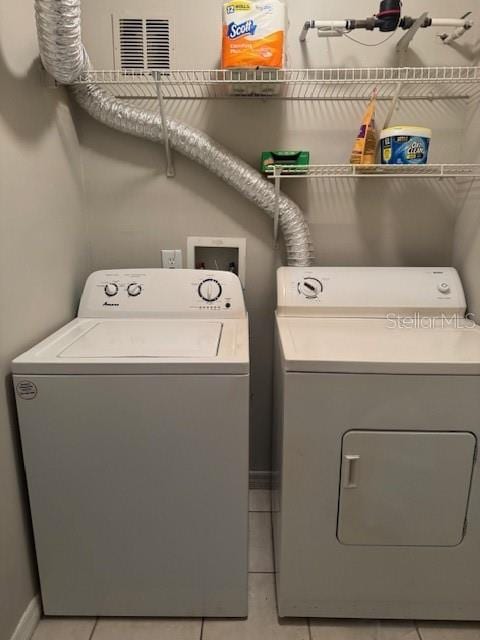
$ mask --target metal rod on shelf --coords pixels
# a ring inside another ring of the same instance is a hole
[[[166,173],[167,177],[175,177],[175,171],[169,136],[169,132],[163,93],[161,83],[161,72],[155,72],[155,83],[162,125],[166,160]]]
[[[282,172],[281,166],[275,165],[273,174],[275,181],[275,203],[274,226],[274,239],[277,243],[278,238],[280,211],[281,180]]]
[[[399,101],[403,84],[401,81],[397,85],[394,95],[393,94],[391,102],[384,124],[383,129],[385,129],[389,127]]]
[[[278,166],[273,168],[268,177],[275,180],[276,189],[280,195],[280,185],[281,179],[343,179],[362,178],[389,179],[393,178],[408,179],[454,179],[459,178],[480,180],[480,165],[458,164],[408,165],[403,166],[397,165],[356,165],[344,164],[342,165],[311,165],[300,169],[295,166]]]

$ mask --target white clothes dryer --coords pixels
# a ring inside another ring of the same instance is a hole
[[[276,320],[275,442],[273,512],[277,587],[279,615],[339,618],[387,618],[480,620],[480,478],[477,467],[477,448],[480,435],[480,328],[466,314],[466,302],[461,282],[455,269],[413,268],[281,268],[278,273],[278,308]]]

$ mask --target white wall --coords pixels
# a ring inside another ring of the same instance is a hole
[[[274,270],[279,258],[272,241],[272,225],[265,215],[200,167],[176,155],[177,178],[166,179],[162,147],[107,130],[80,112],[76,114],[84,153],[94,267],[129,266],[158,266],[161,247],[185,249],[187,235],[246,236],[248,255],[246,294],[252,321],[252,468],[259,470],[269,468],[270,444],[272,313],[275,305]],[[304,209],[311,227],[319,264],[372,265],[449,265],[458,203],[456,185],[449,182],[316,182],[292,181],[284,188]],[[170,113],[202,128],[256,167],[262,150],[278,148],[306,148],[312,152],[312,162],[339,163],[347,161],[365,104],[357,102],[314,102],[234,101],[169,104]],[[218,66],[220,47],[220,0],[103,0],[83,0],[84,41],[96,68],[113,68],[111,13],[122,11],[151,11],[175,18],[175,67],[180,68],[209,68]],[[350,0],[340,3],[330,0],[289,0],[288,5],[291,24],[288,43],[290,67],[367,66],[387,66],[395,64],[394,48],[399,35],[377,48],[363,47],[344,39],[320,40],[311,32],[306,49],[297,42],[302,23],[309,18],[365,17],[378,9],[377,0]],[[431,161],[455,162],[461,160],[465,106],[457,102],[409,102],[401,106],[394,123],[429,125],[434,131]],[[407,65],[471,65],[478,29],[454,48],[443,46],[432,30],[421,30],[414,41]],[[405,14],[416,15],[430,9],[435,16],[458,16],[472,8],[470,0],[404,0]],[[385,35],[356,32],[355,37],[369,43],[382,40]],[[384,117],[386,105],[379,107],[379,122]]]
[[[10,370],[11,359],[73,317],[80,288],[87,271],[87,247],[85,221],[82,211],[82,176],[79,147],[64,91],[53,91],[42,86],[36,61],[37,52],[32,3],[25,0],[13,3],[8,0],[0,0],[0,300],[0,368],[2,382],[0,392],[0,640],[9,639],[21,615],[37,591],[37,587],[32,550]]]
[[[465,181],[460,192],[461,210],[455,229],[454,239],[453,262],[460,272],[466,291],[470,314],[474,314],[476,322],[480,324],[480,181],[473,182]],[[475,107],[471,112],[465,137],[465,153],[466,161],[480,164],[479,134],[480,130],[480,111]]]

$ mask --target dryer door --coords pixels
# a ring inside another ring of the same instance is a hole
[[[476,436],[467,432],[358,431],[349,431],[343,439],[337,538],[341,543],[349,545],[404,546],[456,546],[463,540],[476,446]]]

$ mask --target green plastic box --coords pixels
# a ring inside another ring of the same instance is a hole
[[[262,152],[261,163],[261,169],[262,173],[267,174],[273,173],[273,166],[280,165],[294,166],[295,170],[291,173],[302,174],[301,167],[307,167],[310,163],[310,152],[306,151],[266,151]],[[287,169],[284,173],[288,173]]]

